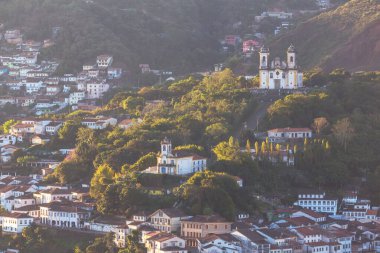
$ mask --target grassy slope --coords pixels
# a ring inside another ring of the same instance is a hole
[[[296,29],[272,42],[270,46],[272,49],[272,55],[283,52],[289,44],[293,43],[296,47],[299,53],[299,64],[306,69],[316,66],[321,66],[329,70],[338,67],[345,67],[350,70],[357,70],[361,69],[366,70],[380,68],[380,61],[368,60],[368,57],[364,57],[360,64],[355,61],[357,57],[345,57],[352,52],[347,48],[360,48],[367,41],[371,38],[372,45],[359,51],[364,55],[373,56],[373,50],[380,41],[378,33],[373,31],[373,27],[380,22],[380,2],[377,0],[352,0],[334,10],[321,14],[298,25]],[[362,35],[366,32],[366,37]]]

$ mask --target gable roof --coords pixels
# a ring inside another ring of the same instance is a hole
[[[151,214],[149,217],[151,217],[157,213],[161,211],[162,212],[166,215],[171,218],[178,217],[188,217],[182,210],[175,208],[169,208],[165,209],[160,209]]]
[[[221,216],[216,214],[217,215],[198,215],[185,220],[184,221],[184,222],[188,222],[205,223],[231,223],[231,224],[233,223],[226,220],[226,219]]]
[[[293,214],[292,216],[295,217],[294,214],[296,214],[298,212],[303,212],[303,213],[308,215],[316,219],[325,217],[325,215],[314,211],[309,209],[305,209],[307,208],[299,210],[294,213]]]
[[[258,230],[258,232],[266,235],[274,239],[283,239],[295,237],[297,236],[288,230],[283,228],[279,228],[277,229],[262,229]]]
[[[148,237],[149,242],[150,240],[158,242],[162,242],[178,237],[173,234],[164,232],[160,232],[156,234],[149,238]]]

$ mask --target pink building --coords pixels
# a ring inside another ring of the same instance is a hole
[[[250,53],[254,52],[255,48],[256,48],[260,46],[260,43],[258,41],[254,40],[245,40],[243,43],[243,53]]]
[[[224,39],[225,44],[233,46],[237,46],[237,45],[241,40],[240,36],[236,35],[226,35]]]

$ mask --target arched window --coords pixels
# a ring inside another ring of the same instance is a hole
[[[164,144],[162,149],[164,150],[162,151],[166,151],[166,146]]]
[[[294,57],[292,55],[290,58],[290,62],[294,63],[292,62],[294,62]]]
[[[265,63],[266,61],[266,56],[263,56],[262,59],[262,63]]]

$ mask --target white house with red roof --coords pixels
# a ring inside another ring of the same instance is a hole
[[[340,243],[336,242],[329,242],[320,241],[316,242],[310,242],[303,245],[303,250],[304,252],[308,252],[329,253],[342,253],[342,246]]]
[[[185,151],[173,151],[171,141],[166,138],[161,142],[161,151],[157,158],[157,165],[149,168],[142,172],[146,173],[161,174],[180,175],[188,175],[206,169],[207,162],[207,158]]]
[[[98,116],[94,118],[86,118],[81,121],[81,124],[91,129],[97,130],[98,129],[104,129],[108,127],[109,126],[115,126],[117,123],[117,119],[110,117]]]
[[[145,245],[147,249],[147,253],[187,253],[188,251],[186,247],[186,241],[183,239],[173,234],[164,232],[160,232],[158,233],[153,233],[152,236],[148,237],[146,241]]]
[[[19,123],[14,125],[13,125],[10,130],[10,133],[14,135],[21,134],[30,134],[34,133],[34,126],[33,124],[29,124]]]
[[[280,139],[297,139],[312,138],[312,130],[308,128],[292,128],[288,127],[286,128],[280,128],[272,129],[267,131],[268,137],[270,142],[274,142]]]
[[[317,242],[322,241],[322,230],[319,228],[315,226],[310,226],[308,227],[302,227],[296,228],[292,230],[298,237],[298,241],[303,244],[306,243]]]
[[[29,216],[29,215],[21,213],[8,213],[10,214],[5,214],[1,216],[2,224],[2,231],[8,233],[20,233],[24,230],[23,229],[29,226],[33,223],[34,219],[34,218]]]
[[[309,209],[304,209],[297,211],[292,214],[291,216],[292,218],[297,217],[305,217],[314,221],[315,222],[322,222],[326,221],[326,215],[314,211]]]

